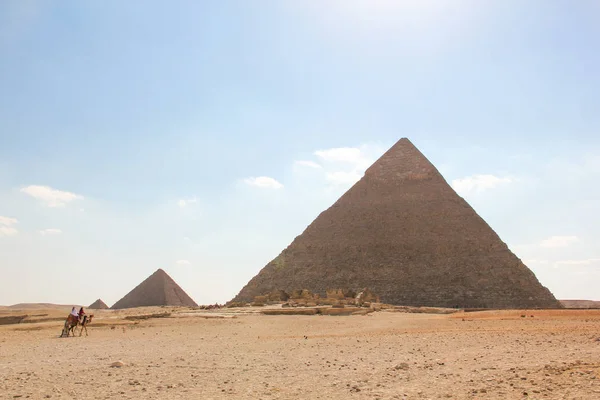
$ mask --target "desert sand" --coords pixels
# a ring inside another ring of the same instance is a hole
[[[165,307],[122,310],[94,310],[95,318],[89,329],[89,336],[58,338],[63,323],[58,320],[70,310],[1,310],[0,316],[28,314],[21,324],[0,325],[0,398],[155,399],[179,398],[200,399],[481,399],[600,399],[600,310],[512,311],[489,311],[448,314],[422,314],[382,311],[350,316],[302,315],[261,315],[260,307],[206,311]],[[163,314],[169,317],[144,319],[143,315]],[[120,361],[121,367],[110,366]]]

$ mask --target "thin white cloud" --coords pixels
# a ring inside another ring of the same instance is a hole
[[[31,185],[21,189],[22,192],[42,201],[47,207],[63,207],[68,203],[75,200],[80,200],[84,198],[83,196],[70,192],[58,190],[47,186]]]
[[[344,165],[349,166],[355,170],[363,172],[383,153],[383,149],[378,146],[362,145],[358,147],[341,147],[315,151],[314,154],[324,162],[333,165],[337,165],[338,169]]]
[[[333,186],[351,186],[362,178],[366,169],[383,153],[384,149],[379,146],[365,144],[357,147],[341,147],[317,150],[313,154],[318,157],[322,165],[325,180]]]
[[[452,187],[458,192],[463,194],[476,193],[482,192],[486,190],[495,188],[501,185],[513,183],[514,179],[510,177],[500,177],[489,174],[478,174],[463,178],[455,179],[451,182]]]
[[[8,226],[19,223],[18,222],[18,220],[14,218],[2,216],[0,216],[0,225]]]
[[[195,197],[192,198],[180,199],[177,203],[180,208],[183,208],[191,204],[193,204],[197,203],[197,198]]]
[[[539,245],[544,248],[559,248],[566,247],[579,241],[579,238],[576,236],[553,236],[548,238],[541,241]]]
[[[352,147],[341,147],[339,148],[334,148],[323,150],[317,150],[314,154],[320,158],[326,161],[331,162],[343,162],[355,164],[364,161],[364,156],[362,153],[360,148]]]
[[[178,260],[177,259],[176,264],[181,265],[191,265],[191,262],[187,260],[181,259],[182,260]]]
[[[245,183],[251,186],[259,187],[260,188],[277,189],[284,188],[282,184],[273,178],[264,176],[259,177],[251,177],[244,180]]]
[[[334,185],[339,185],[343,186],[345,185],[350,186],[357,182],[361,179],[362,175],[356,171],[344,172],[346,171],[337,171],[331,172],[326,174],[326,180]]]
[[[17,234],[18,230],[11,226],[18,223],[18,220],[14,218],[8,217],[0,216],[0,236],[13,236]]]
[[[313,161],[303,160],[298,160],[300,161],[295,161],[295,165],[297,166],[306,167],[317,169],[321,169],[322,167],[321,165]]]
[[[62,233],[61,229],[49,228],[48,229],[44,229],[39,231],[40,234],[45,236],[46,235],[57,235]]]
[[[18,232],[15,228],[4,226],[0,226],[0,236],[13,236],[17,234]]]

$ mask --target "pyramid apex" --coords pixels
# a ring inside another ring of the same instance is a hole
[[[145,306],[161,306],[165,305],[176,306],[198,306],[169,275],[160,267],[152,274],[111,307],[113,309],[127,308]]]
[[[93,303],[89,306],[87,307],[90,309],[108,309],[109,307],[99,298]]]
[[[397,147],[404,146],[409,146],[413,148],[417,149],[416,147],[409,138],[405,137],[403,137],[399,139],[388,151],[393,149]]]
[[[369,178],[386,182],[387,184],[398,183],[405,181],[415,181],[426,180],[434,178],[441,178],[441,175],[435,167],[408,138],[404,137],[400,139],[387,151],[366,170],[365,175],[371,177]]]
[[[388,152],[393,152],[403,148],[406,149],[413,149],[420,153],[421,154],[417,147],[414,144],[408,137],[402,137],[391,147],[388,150]]]

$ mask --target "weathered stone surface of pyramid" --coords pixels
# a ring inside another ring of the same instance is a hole
[[[197,305],[164,270],[159,269],[150,276],[131,291],[111,307],[113,309],[118,309],[149,306],[183,306],[196,307]]]
[[[97,299],[96,301],[89,306],[87,307],[90,309],[109,309],[109,308],[101,299]]]
[[[535,276],[464,199],[455,192],[432,164],[407,138],[400,140],[372,165],[361,179],[328,209],[323,212],[280,254],[260,271],[239,293],[232,301],[250,301],[256,296],[276,290],[292,291],[297,288],[305,288],[324,297],[328,288],[344,287],[359,289],[367,287],[380,296],[382,302],[400,305],[475,308],[561,308],[560,304],[548,289],[541,285]]]

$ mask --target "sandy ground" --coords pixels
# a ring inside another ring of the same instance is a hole
[[[479,312],[445,315],[378,312],[363,316],[268,316],[232,310],[211,313],[181,312],[176,317],[129,321],[122,318],[142,311],[96,312],[98,318],[89,326],[89,337],[58,338],[62,323],[55,321],[0,326],[0,399],[27,398],[97,399],[120,398],[145,399],[437,399],[600,399],[600,310]],[[125,364],[121,367],[110,367],[118,359]]]

